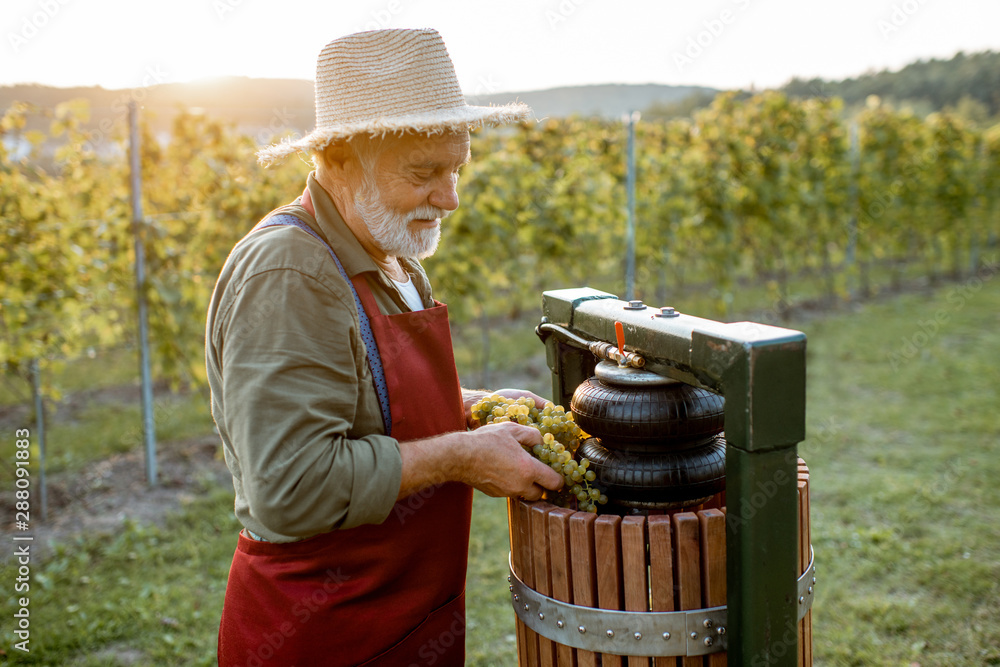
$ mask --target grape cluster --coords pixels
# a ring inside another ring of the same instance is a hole
[[[580,444],[587,436],[574,421],[573,416],[562,407],[548,402],[541,408],[537,407],[533,399],[524,397],[512,399],[493,394],[485,397],[472,406],[472,416],[481,424],[513,422],[537,428],[542,434],[542,443],[531,448],[530,452],[538,459],[563,476],[565,484],[559,492],[547,492],[546,498],[555,504],[593,513],[597,513],[597,505],[607,503],[608,499],[594,483],[596,478],[595,471],[589,470],[590,462],[587,458],[575,459],[575,455]]]

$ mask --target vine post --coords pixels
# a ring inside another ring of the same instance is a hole
[[[625,292],[627,301],[635,298],[635,267],[636,263],[635,202],[636,177],[635,156],[635,126],[640,116],[639,111],[630,111],[627,117],[627,170],[626,174],[627,206],[626,249],[626,274],[625,278],[626,286]]]
[[[45,422],[44,401],[42,393],[39,363],[37,358],[33,358],[30,363],[31,384],[35,410],[37,439],[39,450],[39,491],[42,522],[47,521],[47,494],[45,440]]]
[[[135,101],[130,101],[129,106],[130,136],[130,172],[132,225],[135,242],[135,259],[139,328],[141,386],[146,475],[149,486],[157,486],[155,427],[153,411],[154,410],[148,336],[148,318],[146,298],[145,257],[142,232],[144,227],[141,198],[141,155],[139,142],[138,111]]]

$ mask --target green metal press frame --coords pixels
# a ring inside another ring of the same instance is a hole
[[[797,444],[805,438],[805,388],[806,336],[799,331],[749,322],[723,323],[618,300],[615,295],[587,288],[546,291],[543,295],[543,323],[553,324],[587,340],[616,341],[614,322],[623,322],[626,350],[644,356],[647,370],[724,395],[727,481],[727,648],[730,664],[792,666],[798,662],[798,585]],[[568,338],[546,333],[540,328],[553,378],[553,401],[568,406],[575,388],[592,375],[596,361],[593,354]]]

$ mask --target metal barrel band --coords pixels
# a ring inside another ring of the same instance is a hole
[[[568,646],[589,651],[622,655],[659,657],[698,656],[727,650],[727,606],[720,606],[703,609],[669,612],[644,612],[621,611],[584,607],[560,601],[535,591],[519,579],[510,561],[511,604],[519,619],[530,629],[549,640]],[[801,621],[811,608],[814,596],[815,573],[814,554],[810,546],[810,561],[806,570],[797,580],[799,595],[797,621]]]
[[[541,594],[524,584],[511,569],[510,581],[512,605],[517,615],[526,626],[540,635],[557,643],[589,651],[621,655],[666,657],[675,656],[699,656],[724,651],[727,645],[725,606],[678,612],[634,612],[589,608],[563,602]]]
[[[801,621],[812,607],[814,596],[814,586],[816,582],[814,554],[812,546],[810,544],[810,560],[808,566],[805,571],[798,579],[798,606],[797,621]]]

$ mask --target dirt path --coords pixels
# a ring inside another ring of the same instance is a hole
[[[217,435],[212,434],[181,441],[158,443],[158,484],[152,488],[146,483],[143,453],[139,451],[120,454],[88,464],[75,472],[52,475],[48,480],[48,520],[43,522],[37,510],[33,512],[31,533],[35,539],[35,552],[43,559],[56,544],[70,542],[80,534],[115,534],[127,519],[143,523],[159,523],[169,514],[179,508],[183,500],[202,492],[208,484],[231,485],[231,477],[221,457],[221,444]],[[13,499],[4,494],[0,501],[0,515],[11,520],[14,516]],[[5,520],[3,532],[14,532],[14,525]]]

